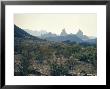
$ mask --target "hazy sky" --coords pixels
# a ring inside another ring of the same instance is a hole
[[[91,14],[72,14],[74,13],[70,14],[43,14],[45,13],[39,14],[40,13],[36,14],[38,13],[34,14],[36,13],[32,14],[28,14],[24,13],[26,14],[15,14],[14,17],[14,24],[15,24],[21,28],[24,29],[35,30],[39,31],[42,30],[46,30],[48,32],[57,33],[55,34],[60,34],[63,28],[65,28],[66,32],[69,33],[76,33],[79,29],[82,30],[85,35],[92,36],[96,36],[97,32],[97,15],[95,13]]]

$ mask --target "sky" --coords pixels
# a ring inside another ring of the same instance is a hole
[[[37,30],[38,31],[45,30],[45,31],[54,33],[59,35],[61,33],[62,29],[64,29],[65,27],[65,29],[68,34],[72,33],[75,34],[79,29],[82,30],[84,35],[91,36],[96,36],[97,32],[97,15],[94,13],[85,13],[87,14],[80,13],[76,14],[76,13],[65,14],[67,13],[57,14],[58,13],[53,14],[37,13],[25,13],[23,14],[14,14],[14,24],[23,29],[33,30],[33,31]]]

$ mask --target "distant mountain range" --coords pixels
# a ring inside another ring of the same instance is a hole
[[[75,35],[65,35],[67,36],[62,36],[50,37],[44,38],[50,41],[60,42],[70,40],[68,41],[73,42],[80,43],[84,41]]]
[[[46,34],[48,34],[48,32],[44,30],[38,31],[33,31],[31,30],[25,29],[23,30],[30,34],[34,36],[40,36]]]
[[[24,29],[26,30],[20,28],[15,25],[14,26],[14,35],[15,37],[28,38],[33,38],[39,40],[44,40],[44,39],[49,41],[60,42],[66,42],[67,41],[79,43],[83,43],[96,44],[97,40],[97,38],[95,37],[89,37],[85,35],[82,34],[84,33],[80,30],[75,34],[67,34],[65,29],[64,28],[59,36],[50,32],[42,31],[34,31],[28,30]]]
[[[55,34],[51,33],[43,34],[40,36],[39,37],[43,39],[45,39],[51,41],[60,42],[67,41],[79,43],[83,43],[84,42],[85,43],[96,44],[97,40],[97,38],[96,37],[92,38],[94,37],[91,38],[85,35],[82,34],[84,33],[80,30],[75,34],[67,34],[67,32],[65,30],[64,28],[59,36]]]

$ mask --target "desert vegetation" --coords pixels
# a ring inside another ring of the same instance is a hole
[[[73,42],[67,41],[58,42],[50,41],[32,36],[25,32],[23,33],[22,29],[19,28],[15,26],[15,30],[14,47],[14,60],[15,58],[14,65],[14,75],[17,76],[93,76],[97,75],[97,48],[96,44],[80,43]]]

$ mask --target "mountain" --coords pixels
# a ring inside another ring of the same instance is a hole
[[[79,37],[82,38],[83,37],[83,33],[79,28],[79,31],[75,34]]]
[[[50,32],[46,34],[43,34],[39,37],[43,38],[54,37],[58,36],[57,35]]]
[[[23,30],[30,34],[34,36],[39,36],[49,33],[44,30],[38,31],[34,31],[26,29]]]
[[[14,26],[14,36],[16,41],[18,37],[19,38],[24,39],[29,39],[39,41],[44,41],[44,40],[37,37],[31,35],[22,29],[15,25]]]
[[[90,39],[85,42],[92,44],[96,44],[97,43],[97,39],[96,38],[94,39]]]
[[[44,34],[43,35],[42,33],[40,37],[43,38],[48,38],[52,37],[53,38],[58,38],[59,37],[59,36],[50,32]],[[60,36],[65,36],[70,35],[66,33],[65,29],[62,29],[62,33],[61,31]],[[57,36],[58,36],[58,37],[57,37]]]
[[[82,42],[82,39],[79,38],[75,35],[65,35],[67,36],[62,36],[50,37],[45,38],[45,39],[50,41],[61,42],[69,40],[70,42],[74,42],[78,43]]]
[[[62,29],[62,31],[59,37],[58,35],[57,35],[50,32],[46,34],[41,35],[41,37],[39,38],[45,39],[49,41],[61,42],[69,40],[70,42],[74,42],[78,43],[82,42],[82,39],[81,39],[74,34],[67,34],[65,29]]]
[[[14,25],[14,37],[23,38],[29,37],[32,36],[20,28],[18,26]]]
[[[96,42],[96,37],[95,39],[91,39],[87,36],[82,34],[84,33],[80,30],[75,34],[67,34],[65,30],[66,29],[63,29],[59,37],[58,35],[57,35],[50,32],[46,34],[41,35],[40,38],[45,39],[49,41],[62,42],[69,42],[67,41],[74,43],[72,42],[81,43],[85,43],[88,44],[86,43],[92,44],[96,44],[97,40]]]
[[[67,42],[65,41],[69,42],[68,41],[70,42],[83,43],[96,44],[97,40],[96,37],[91,37],[84,35],[82,31],[79,29],[79,31],[75,34],[67,34],[66,30],[64,29],[63,28],[59,36],[50,32],[42,31],[33,31],[25,29],[22,29],[18,27],[15,25],[14,24],[15,34],[14,33],[15,37],[27,38],[38,39],[36,40],[41,40],[45,39],[49,41],[62,42]]]
[[[84,41],[89,40],[89,37],[85,35],[83,35],[83,33],[79,28],[79,30],[76,34],[78,37]]]
[[[68,35],[65,30],[66,29],[63,29],[60,35],[60,36],[64,36]]]

